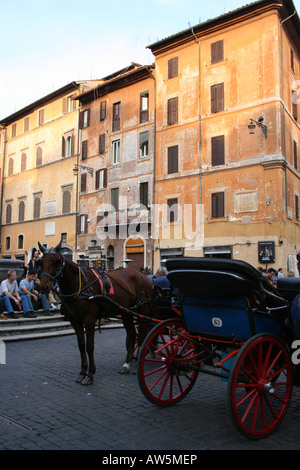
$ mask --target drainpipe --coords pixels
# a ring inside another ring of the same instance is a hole
[[[284,157],[287,162],[287,158],[286,125],[286,109],[284,93],[285,93],[284,80],[284,59],[283,38],[283,24],[291,18],[296,14],[295,10],[294,13],[285,19],[280,22],[281,38],[281,50],[282,72],[282,99],[284,112],[283,116],[284,126]],[[286,213],[287,215],[288,207],[288,198],[287,177],[287,167],[285,167],[285,207]]]
[[[4,173],[6,157],[7,134],[7,128],[4,124],[0,124],[0,128],[4,129],[4,141],[3,158],[2,167],[1,186],[0,207],[0,252],[2,252],[2,226],[3,210],[4,190]]]
[[[199,76],[198,83],[198,112],[199,134],[199,158],[200,184],[199,193],[200,205],[202,205],[202,186],[203,182],[202,167],[202,124],[201,101],[201,55],[200,42],[196,36],[193,29],[191,29],[191,31],[197,44],[198,44],[198,78]]]
[[[80,105],[78,108],[78,118],[77,139],[77,165],[76,184],[76,201],[75,228],[75,257],[74,262],[77,262],[77,242],[78,238],[77,229],[77,223],[79,212],[79,177],[80,171],[79,166],[80,160],[79,162],[80,150],[80,137],[81,133],[80,128],[80,122],[79,124],[80,118]]]

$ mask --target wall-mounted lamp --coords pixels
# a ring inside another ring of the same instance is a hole
[[[255,119],[250,118],[250,124],[248,125],[249,133],[254,135],[256,126],[261,128],[263,133],[265,136],[266,139],[267,137],[267,126],[264,124],[263,123],[264,118],[262,117],[260,117],[257,122]]]
[[[93,176],[94,170],[93,168],[82,165],[78,165],[76,164],[73,169],[74,176],[75,175],[79,174],[78,173],[78,169],[80,168],[87,171],[91,176]]]

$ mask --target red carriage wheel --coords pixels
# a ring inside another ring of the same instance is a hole
[[[233,420],[236,427],[245,435],[253,439],[264,438],[274,431],[280,423],[288,407],[292,392],[293,384],[292,366],[289,354],[283,342],[277,337],[270,334],[258,334],[247,341],[242,347],[236,357],[230,373],[228,388],[228,397]]]
[[[199,362],[200,350],[199,346],[189,338],[183,327],[182,321],[177,319],[168,319],[155,326],[146,337],[140,350],[137,369],[138,379],[139,385],[145,397],[151,402],[160,406],[169,406],[174,404],[187,395],[192,388],[197,378],[198,374],[197,366]]]

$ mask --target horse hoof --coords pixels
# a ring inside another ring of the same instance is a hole
[[[93,384],[93,377],[89,376],[85,376],[82,382],[81,381],[81,385],[89,385]]]
[[[123,366],[119,371],[120,374],[128,374],[129,372],[129,367],[127,367]]]
[[[81,374],[77,377],[76,382],[77,383],[82,383],[84,380],[86,376],[87,375],[83,374],[85,375]]]

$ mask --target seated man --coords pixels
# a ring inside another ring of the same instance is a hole
[[[5,306],[6,311],[11,314],[13,318],[20,318],[15,312],[14,307],[17,307],[20,311],[22,308],[21,303],[21,299],[18,292],[18,287],[17,280],[16,271],[8,271],[8,275],[7,279],[3,280],[1,283],[0,291],[1,295],[1,299]]]
[[[45,294],[38,293],[34,288],[34,283],[35,273],[33,270],[29,270],[27,274],[26,279],[21,280],[19,288],[19,293],[23,303],[23,299],[27,300],[30,310],[33,311],[32,298],[36,303],[39,299],[41,301],[43,309],[44,310],[43,315],[53,315],[49,310],[49,303]],[[36,316],[34,313],[30,316]]]

